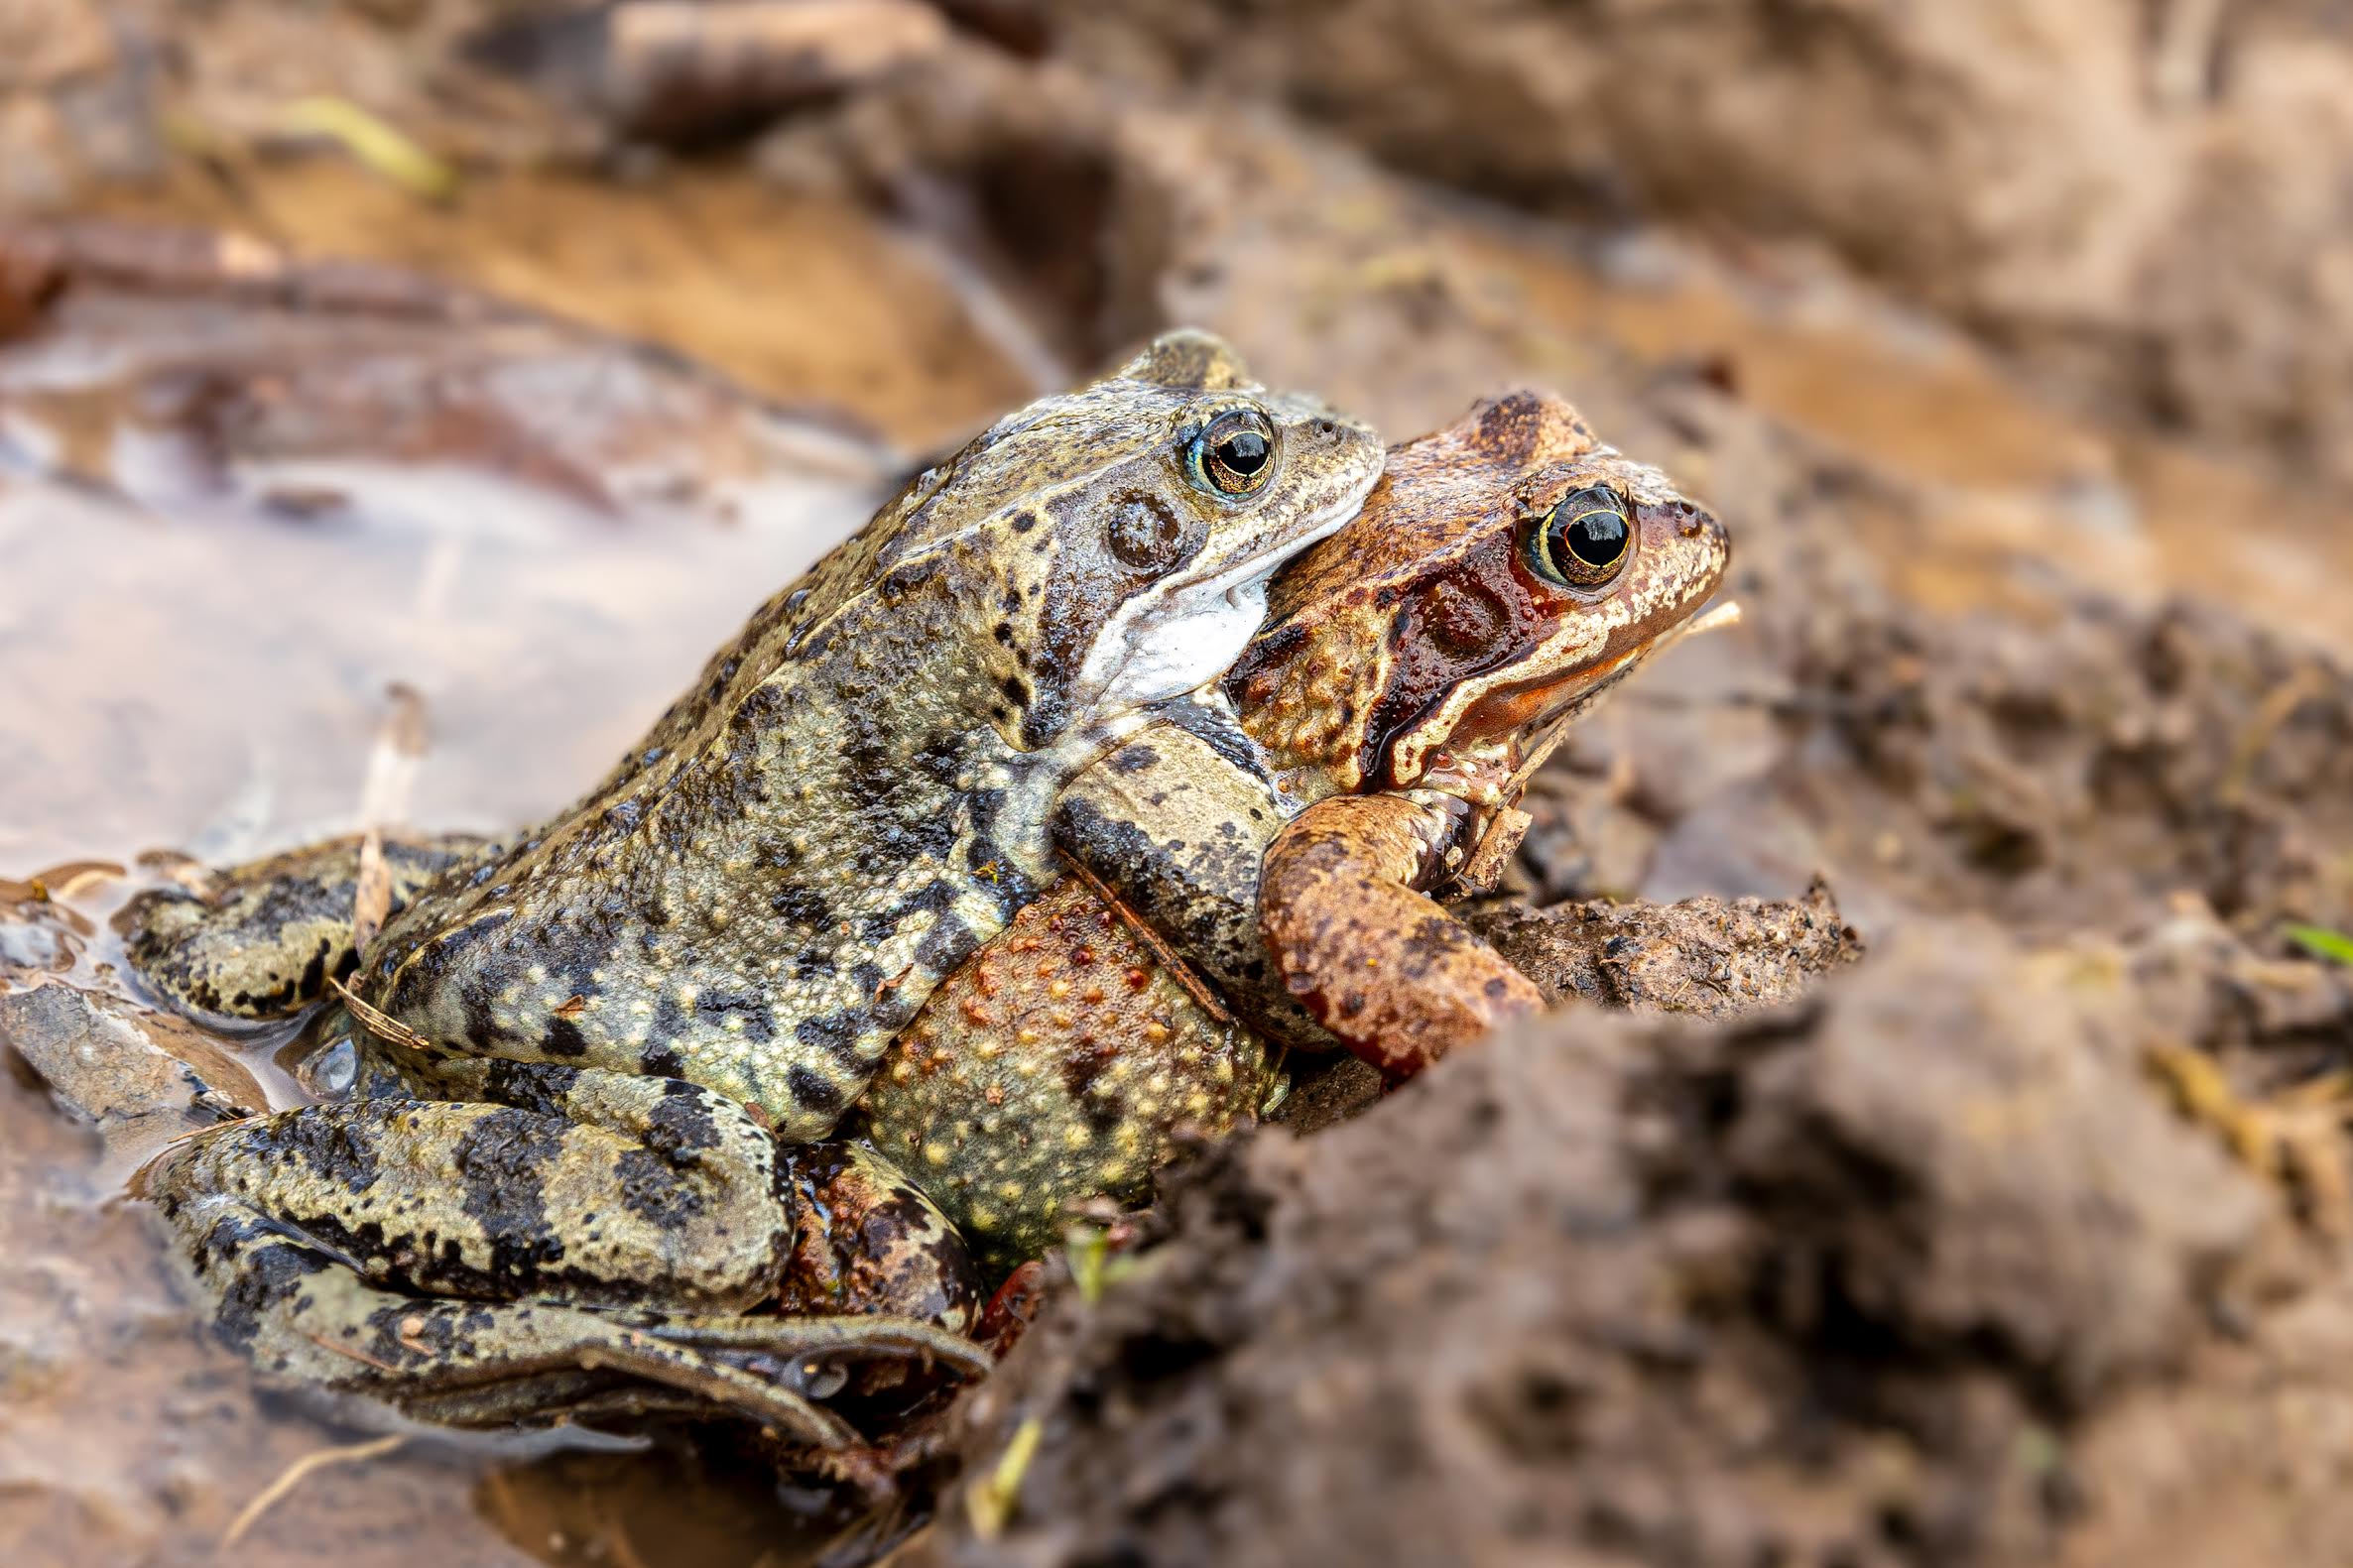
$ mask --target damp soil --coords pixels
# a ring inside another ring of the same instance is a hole
[[[37,39],[0,76],[0,134],[19,138],[0,205],[0,991],[109,984],[104,916],[165,850],[224,861],[343,829],[389,796],[421,828],[494,829],[548,811],[600,772],[753,605],[858,523],[909,464],[1140,334],[1181,320],[1227,332],[1270,382],[1314,386],[1400,439],[1518,384],[1566,391],[1609,438],[1707,497],[1734,533],[1741,626],[1682,646],[1583,728],[1531,791],[1528,842],[1480,923],[1562,1011],[1385,1099],[1345,1069],[1302,1074],[1288,1125],[1199,1155],[1125,1254],[1076,1284],[1057,1259],[1038,1325],[954,1427],[966,1473],[899,1561],[972,1563],[2299,1564],[2353,1556],[2352,1200],[2338,1075],[2353,1047],[2353,975],[2287,933],[2353,929],[2353,542],[2343,494],[2288,440],[2232,438],[2243,397],[2190,434],[2085,375],[2047,402],[2055,346],[2019,343],[1908,274],[1861,283],[1836,256],[1692,230],[1686,194],[1610,222],[1492,174],[1405,159],[1338,99],[1171,74],[1162,29],[1073,27],[1060,54],[1015,24],[1053,7],[955,6],[887,70],[857,67],[722,149],[647,145],[481,47],[481,8],[224,6],[176,63],[169,8],[36,0]],[[791,1564],[814,1560],[844,1522],[828,1502],[702,1433],[624,1453],[378,1440],[365,1416],[262,1394],[183,1308],[122,1174],[204,1107],[202,1079],[299,1097],[272,1038],[200,1043],[139,1022],[175,1063],[126,1069],[92,1127],[18,1052],[0,1091],[0,1537],[27,1563],[241,1561]],[[456,197],[424,196],[362,148],[282,134],[280,112],[330,45],[373,108],[461,167]],[[387,713],[423,714],[425,743],[387,742]]]

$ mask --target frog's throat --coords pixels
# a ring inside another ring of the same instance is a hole
[[[1574,724],[1591,714],[1633,671],[1684,640],[1739,624],[1744,614],[1738,602],[1728,600],[1682,622],[1607,665],[1560,686],[1538,717],[1515,732],[1467,747],[1451,769],[1433,767],[1414,782],[1415,786],[1457,793],[1482,803],[1513,804],[1536,773],[1565,739]]]
[[[1214,576],[1165,579],[1133,595],[1106,625],[1091,648],[1073,686],[1073,707],[1102,716],[1182,695],[1216,680],[1240,656],[1266,620],[1266,583],[1284,563],[1339,530],[1356,517],[1379,476],[1377,470],[1309,519],[1305,527],[1273,547],[1246,557]]]

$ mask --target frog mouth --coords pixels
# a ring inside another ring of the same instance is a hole
[[[1354,520],[1378,478],[1376,474],[1320,512],[1312,514],[1306,526],[1275,546],[1247,557],[1210,576],[1163,579],[1134,594],[1102,629],[1073,686],[1077,706],[1103,713],[1132,709],[1194,691],[1218,678],[1238,659],[1266,620],[1268,581],[1289,561]]]
[[[1508,801],[1516,798],[1573,726],[1634,670],[1688,637],[1727,628],[1743,618],[1739,603],[1728,601],[1670,629],[1648,643],[1630,647],[1608,661],[1587,665],[1566,676],[1545,677],[1485,692],[1456,721],[1435,750],[1424,749],[1424,756],[1445,758],[1413,782],[1425,786],[1447,788],[1444,779],[1455,775],[1483,777],[1489,782],[1474,791]],[[1398,784],[1399,754],[1393,743],[1389,759],[1391,783]]]
[[[1738,601],[1726,601],[1703,614],[1682,622],[1644,647],[1635,649],[1571,689],[1557,692],[1549,703],[1517,732],[1524,745],[1505,786],[1513,798],[1562,742],[1574,721],[1589,711],[1632,670],[1689,637],[1728,628],[1740,622],[1743,613]]]

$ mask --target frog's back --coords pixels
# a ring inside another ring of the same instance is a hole
[[[386,931],[358,977],[363,998],[444,1050],[691,1077],[765,1110],[788,1136],[819,1137],[856,1097],[888,1042],[938,980],[1006,922],[1046,876],[1045,812],[1059,782],[1109,740],[1120,714],[1152,696],[1101,655],[1137,641],[1137,614],[1184,584],[1306,543],[1351,513],[1379,468],[1372,435],[1303,407],[1284,416],[1295,468],[1264,518],[1194,497],[1166,455],[1220,361],[1172,379],[1130,374],[1031,406],[913,483],[855,537],[768,603],[594,792],[465,882],[421,899]]]

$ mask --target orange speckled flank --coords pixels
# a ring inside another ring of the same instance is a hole
[[[1134,1202],[1184,1134],[1222,1135],[1254,1115],[1270,1079],[1265,1051],[1253,1035],[1212,1019],[1083,885],[1064,881],[1021,912],[1002,938],[935,991],[925,1009],[897,1039],[864,1104],[877,1146],[919,1181],[965,1233],[979,1258],[1000,1268],[1054,1243],[1069,1202],[1098,1194]]]

